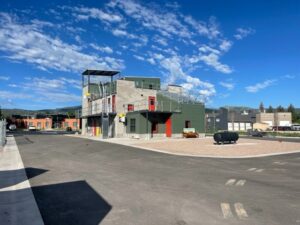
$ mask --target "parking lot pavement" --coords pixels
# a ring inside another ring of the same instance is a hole
[[[300,224],[300,180],[299,167],[300,157],[299,153],[278,156],[248,159],[217,159],[174,156],[156,152],[145,151],[130,147],[95,141],[58,135],[20,135],[16,139],[25,167],[46,171],[40,175],[32,176],[31,171],[27,171],[33,191],[45,224],[174,224],[178,225],[189,224],[270,224],[274,225],[291,224]]]

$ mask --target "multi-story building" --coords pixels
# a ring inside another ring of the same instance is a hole
[[[247,108],[239,107],[221,107],[220,109],[214,110],[208,113],[206,113],[206,131],[209,132],[214,132],[219,130],[238,131],[246,131],[252,128],[255,121],[257,110]]]
[[[291,126],[292,122],[292,116],[291,112],[281,112],[269,113],[261,112],[256,115],[256,122],[259,123],[265,123],[269,125],[270,127],[275,126]]]
[[[162,90],[159,78],[141,77],[118,77],[119,72],[112,71],[86,70],[83,74],[82,122],[82,135],[88,135],[99,136],[104,138],[111,137],[123,137],[146,138],[158,136],[168,137],[181,136],[184,128],[194,128],[199,133],[205,133],[204,122],[204,105],[183,94],[183,90],[181,86],[173,85],[169,85],[166,90]],[[109,77],[106,82],[99,82],[105,78]]]

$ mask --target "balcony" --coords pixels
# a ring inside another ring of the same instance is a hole
[[[142,111],[161,112],[181,112],[181,105],[179,102],[171,101],[165,100],[167,101],[141,101],[130,104],[127,104],[125,107],[125,112],[136,111]]]
[[[82,109],[82,117],[93,116],[104,114],[112,114],[116,113],[115,110],[115,106],[114,106],[110,103],[109,105],[107,102],[107,98],[105,103],[105,99],[96,99],[98,100],[88,102],[88,106],[83,108]]]

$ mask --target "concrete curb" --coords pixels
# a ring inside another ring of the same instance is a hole
[[[16,224],[31,225],[42,225],[44,224],[38,207],[36,202],[29,182],[27,177],[22,159],[14,137],[9,135],[7,138],[7,142],[4,148],[0,153],[0,184],[3,188],[0,189],[0,218],[1,224],[18,225]]]
[[[236,156],[224,156],[204,155],[198,155],[179,153],[172,153],[167,151],[150,148],[137,146],[129,144],[112,142],[110,141],[99,139],[95,139],[85,136],[77,135],[79,136],[69,135],[65,135],[65,136],[82,138],[91,140],[104,142],[113,144],[126,146],[138,149],[142,149],[155,152],[171,155],[188,157],[207,158],[211,158],[230,159],[241,159],[256,158],[265,157],[282,155],[289,154],[300,153],[300,150],[286,152],[282,152],[263,154],[256,155]]]

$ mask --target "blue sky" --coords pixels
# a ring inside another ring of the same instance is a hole
[[[30,1],[17,0],[11,1],[3,0],[0,7],[0,105],[4,108],[40,109],[79,105],[81,100],[81,72],[87,68],[120,70],[123,75],[150,76],[161,77],[164,85],[169,83],[182,85],[188,94],[206,102],[207,107],[217,107],[227,105],[239,105],[257,107],[261,101],[267,106],[286,106],[291,103],[300,108],[299,92],[300,68],[300,2],[296,1],[191,1],[139,1],[135,0],[81,1]]]

